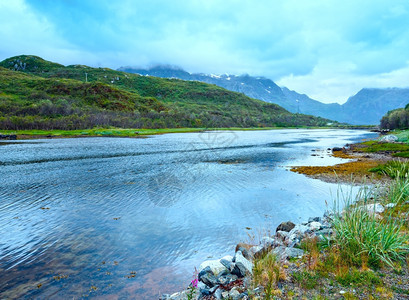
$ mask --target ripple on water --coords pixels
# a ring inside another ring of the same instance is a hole
[[[320,182],[286,170],[287,165],[311,161],[311,150],[343,145],[360,137],[367,137],[366,133],[354,131],[314,130],[275,130],[271,131],[198,133],[164,135],[146,139],[98,138],[41,140],[36,142],[9,143],[0,147],[0,274],[0,298],[76,298],[87,296],[128,298],[137,295],[143,298],[155,297],[161,292],[171,292],[185,285],[190,279],[195,266],[208,257],[218,257],[233,253],[236,242],[260,235],[286,220],[298,221],[323,212],[325,200],[330,198],[329,189],[338,186]]]

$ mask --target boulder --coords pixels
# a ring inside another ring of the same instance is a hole
[[[361,207],[366,210],[368,213],[372,214],[376,214],[383,213],[385,209],[384,208],[381,204],[377,203],[375,204],[368,204]]]
[[[276,234],[277,239],[281,241],[285,241],[289,235],[289,232],[283,231],[277,231]]]
[[[286,245],[290,245],[294,242],[299,241],[306,236],[306,234],[311,232],[311,231],[308,226],[298,224],[290,231],[285,241]]]
[[[273,247],[274,243],[275,243],[275,239],[271,237],[265,236],[261,238],[261,244],[263,247],[268,246]]]
[[[379,140],[380,142],[393,143],[398,141],[398,137],[395,135],[388,135],[381,137]]]
[[[206,268],[206,267],[210,267],[210,268],[213,273],[213,274],[217,276],[220,272],[226,269],[226,267],[218,260],[209,260],[205,261],[200,265],[198,270],[199,272]]]
[[[289,232],[293,229],[296,225],[290,221],[286,221],[288,222],[283,222],[277,227],[276,232],[280,231]]]
[[[214,275],[210,273],[207,273],[201,277],[200,280],[207,286],[212,287],[216,285],[217,285],[217,279]]]
[[[320,217],[311,217],[308,219],[308,223],[315,222],[320,222],[321,224],[322,221]]]
[[[235,264],[230,260],[229,260],[223,258],[219,260],[221,261],[220,262],[225,268],[225,270],[229,271],[227,272],[232,272],[235,266]],[[224,272],[222,271],[219,274]]]
[[[236,245],[235,252],[241,251],[241,252],[245,258],[249,259],[249,260],[253,258],[250,253],[249,250],[252,246],[253,245],[242,243],[240,243]]]
[[[226,285],[237,280],[238,278],[238,276],[233,274],[222,274],[218,276],[217,280],[218,284],[225,285]]]
[[[240,293],[237,289],[237,288],[234,287],[234,288],[230,290],[229,294],[229,298],[233,299],[234,300],[240,299],[239,296],[240,298]]]
[[[273,249],[272,253],[276,255],[279,260],[284,260],[289,258],[300,257],[304,254],[304,251],[301,249],[281,246],[274,249]]]
[[[307,227],[308,225],[309,230],[314,231],[320,230],[322,225],[322,224],[316,221],[312,221],[314,222],[308,223]]]
[[[207,267],[200,271],[198,275],[198,279],[206,285],[211,288],[217,284],[217,279],[216,277],[211,270],[211,269],[208,265]]]
[[[243,277],[247,275],[248,274],[252,274],[253,264],[249,260],[244,257],[241,251],[236,252],[234,259],[235,265],[235,266],[232,272],[232,274],[236,275],[239,277]]]

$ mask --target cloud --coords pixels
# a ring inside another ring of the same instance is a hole
[[[337,102],[343,104],[350,96],[354,95],[363,88],[371,88],[375,87],[380,88],[394,87],[409,88],[409,60],[403,67],[389,72],[380,73],[365,75],[354,74],[348,71],[348,69],[354,69],[355,65],[349,65],[341,62],[338,65],[318,64],[310,74],[299,76],[290,75],[282,78],[276,82],[281,86],[285,86],[300,93],[306,94],[316,100],[326,103]]]
[[[291,88],[300,87],[299,92],[313,91],[313,95],[325,100],[344,101],[348,92],[355,91],[359,83],[367,83],[366,78],[376,78],[405,68],[409,57],[409,3],[405,0],[352,0],[278,1],[262,0],[258,1],[212,0],[203,1],[165,0],[134,1],[82,0],[26,0],[0,1],[0,17],[4,24],[0,31],[0,38],[7,46],[0,50],[0,59],[19,54],[34,54],[65,64],[77,63],[115,68],[124,65],[144,66],[156,63],[178,65],[191,72],[225,73],[259,75],[268,77]],[[392,84],[399,84],[396,78],[388,80]],[[376,80],[372,84],[381,84]]]

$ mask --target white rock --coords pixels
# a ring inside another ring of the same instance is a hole
[[[222,257],[219,261],[223,259],[224,259],[231,262],[233,261],[233,256],[229,255],[225,255],[227,256]]]
[[[249,249],[250,254],[254,257],[255,254],[263,249],[263,246],[257,245],[259,246],[254,246]]]
[[[398,137],[395,135],[386,135],[379,139],[379,141],[384,142],[394,142],[398,141]]]
[[[225,266],[222,264],[221,264],[219,260],[207,260],[209,261],[204,261],[199,267],[199,272],[209,266],[214,275],[217,276],[221,271],[226,270],[227,270]]]
[[[236,289],[234,288],[232,289],[231,289],[229,293],[229,297],[233,298],[234,299],[240,296],[240,292]]]
[[[367,210],[368,213],[372,214],[376,213],[375,214],[383,213],[385,209],[384,208],[381,204],[378,203],[374,204],[369,204],[362,207]]]
[[[275,239],[267,236],[264,236],[263,238],[262,236],[261,243],[264,246],[272,246],[274,243]]]
[[[288,237],[289,233],[284,231],[277,231],[276,233],[276,237],[281,240],[283,241]]]
[[[317,230],[321,229],[322,224],[319,222],[314,221],[314,222],[309,223],[308,226],[311,231],[317,231]]]
[[[253,263],[248,260],[242,255],[241,251],[237,251],[235,255],[235,262],[236,266],[241,267],[239,268],[244,267],[245,271],[250,273],[252,275]]]
[[[385,208],[392,208],[396,206],[396,203],[387,203],[389,204],[385,205]]]

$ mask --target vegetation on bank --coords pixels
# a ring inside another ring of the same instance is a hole
[[[367,187],[362,188],[356,197],[352,197],[350,193],[346,192],[340,194],[331,217],[330,221],[333,232],[329,239],[322,240],[306,238],[302,242],[302,247],[307,253],[300,259],[293,259],[287,264],[282,264],[270,253],[255,259],[253,286],[264,285],[265,299],[274,299],[279,296],[288,299],[327,299],[396,299],[409,296],[409,180],[407,176],[409,168],[409,162],[397,162],[388,165],[387,170],[383,175],[392,175],[393,180],[385,187],[371,189]],[[368,209],[368,204],[380,204],[387,209],[381,213],[375,213],[375,209]],[[340,209],[338,203],[342,202],[344,208]]]
[[[408,104],[404,107],[406,108],[401,108],[390,111],[384,116],[382,118],[380,124],[380,128],[383,129],[388,129],[392,130],[397,129],[408,129],[409,127],[409,104]]]
[[[358,163],[360,159],[366,161],[365,154],[389,156],[390,160],[372,160],[377,166],[370,168],[364,164],[360,166],[360,172],[350,173],[356,176],[367,175],[369,171],[390,180],[382,180],[383,184],[370,187],[364,186],[355,198],[347,192],[340,193],[336,204],[330,217],[330,222],[333,233],[330,238],[322,240],[306,238],[302,242],[302,247],[307,253],[300,259],[291,259],[286,265],[280,262],[271,254],[255,259],[253,286],[264,285],[265,299],[273,299],[280,297],[287,299],[344,299],[399,299],[409,297],[409,161],[395,157],[409,152],[409,131],[397,132],[399,143],[388,143],[377,141],[369,141],[351,146],[350,151],[336,151],[334,155],[345,158],[353,158],[354,152],[364,153],[359,160],[351,163]],[[381,204],[384,210],[375,211],[376,204]],[[368,204],[374,204],[373,208],[368,209]]]
[[[47,61],[35,56],[23,56],[6,59],[0,63],[0,129],[19,130],[23,129],[48,130],[52,129],[67,130],[84,129],[98,127],[143,128],[203,128],[250,127],[325,126],[329,123],[338,124],[323,118],[291,113],[277,105],[250,98],[240,93],[232,92],[216,86],[199,82],[159,78],[126,73],[105,68],[93,68],[81,65],[65,66]]]

